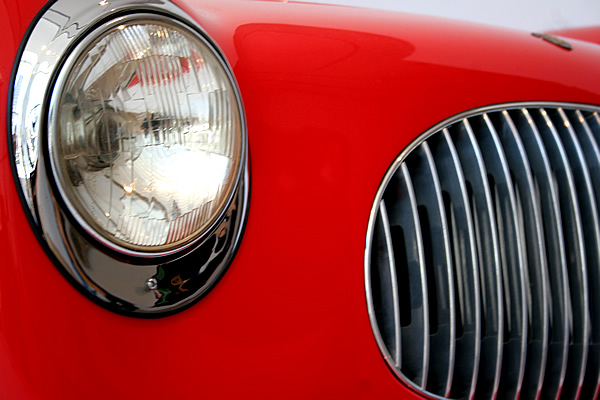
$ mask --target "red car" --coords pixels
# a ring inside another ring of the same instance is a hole
[[[513,31],[408,14],[290,2],[227,0],[176,0],[30,1],[0,0],[0,19],[5,33],[0,64],[0,108],[6,139],[0,148],[0,242],[4,261],[0,266],[0,399],[282,398],[597,398],[600,385],[600,52],[600,30],[593,28],[547,34]]]

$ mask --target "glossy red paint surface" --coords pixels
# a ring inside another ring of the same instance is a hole
[[[399,14],[350,8],[269,2],[185,0],[178,3],[200,23],[224,51],[237,77],[247,113],[252,182],[250,210],[244,237],[235,260],[218,285],[199,303],[180,314],[156,320],[140,320],[113,314],[84,299],[56,270],[35,238],[21,206],[12,177],[6,140],[0,140],[0,377],[0,398],[47,399],[176,398],[419,398],[395,379],[382,359],[371,330],[364,295],[363,263],[366,228],[372,203],[383,174],[400,151],[420,133],[440,121],[466,109],[502,102],[531,100],[566,101],[600,104],[600,80],[596,79],[600,56],[597,46],[580,42],[569,52],[530,35]],[[43,1],[12,2],[0,1],[0,21],[4,31],[0,68],[0,110],[6,110],[11,70],[21,38]],[[0,126],[5,130],[6,114],[0,113]]]

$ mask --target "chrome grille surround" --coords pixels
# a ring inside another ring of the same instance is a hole
[[[365,257],[366,298],[373,332],[387,365],[403,383],[430,398],[547,398],[597,398],[600,385],[600,205],[600,107],[579,104],[530,102],[505,104],[476,109],[455,116],[427,130],[402,151],[387,172],[378,191],[371,212],[367,234]]]

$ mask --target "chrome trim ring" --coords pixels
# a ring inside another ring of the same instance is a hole
[[[135,316],[164,316],[185,308],[203,296],[218,280],[232,260],[239,244],[248,209],[249,193],[249,175],[247,161],[247,139],[243,107],[235,79],[224,55],[197,23],[180,9],[168,1],[117,0],[96,2],[68,0],[58,0],[36,20],[23,48],[13,80],[10,136],[13,146],[16,177],[30,221],[41,243],[60,270],[77,289],[99,304],[113,311]],[[203,233],[175,250],[150,252],[124,251],[84,229],[68,210],[53,180],[47,147],[49,130],[54,129],[53,122],[46,122],[54,115],[50,107],[50,100],[62,68],[76,57],[74,50],[88,39],[90,34],[124,18],[168,19],[172,24],[178,24],[195,33],[211,49],[226,71],[234,91],[240,118],[242,136],[241,157],[229,198],[225,205]]]

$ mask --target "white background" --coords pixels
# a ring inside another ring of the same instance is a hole
[[[569,27],[578,27],[596,25],[600,25],[600,0],[508,0],[500,2],[494,2],[482,0],[355,0],[295,0],[300,1],[349,5],[409,12],[420,14],[435,15],[531,31],[544,31]]]

